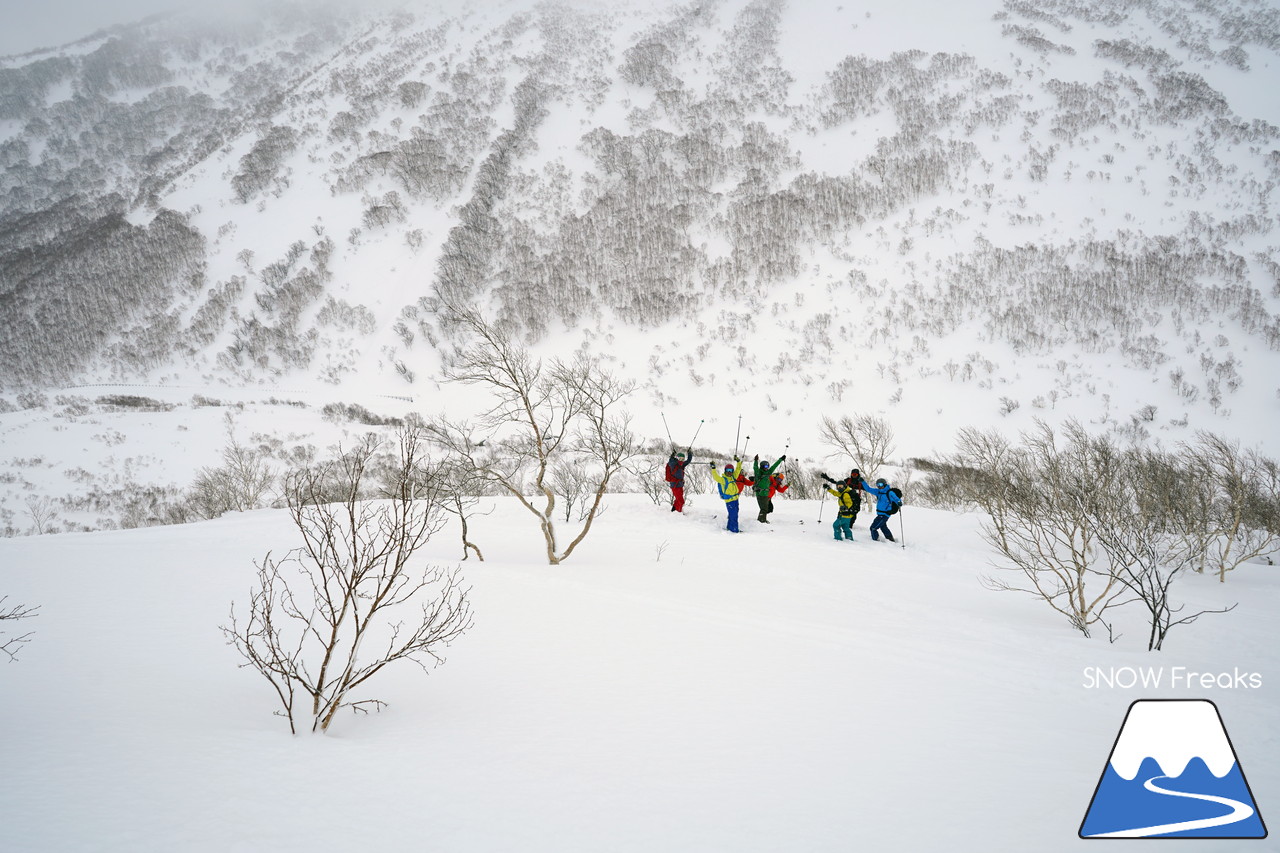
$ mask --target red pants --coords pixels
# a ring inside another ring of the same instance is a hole
[[[673,501],[672,510],[678,512],[682,512],[684,504],[684,491],[683,486],[670,485],[673,496]]]

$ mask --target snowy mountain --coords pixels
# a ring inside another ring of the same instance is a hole
[[[951,7],[724,1],[675,6],[490,3],[465,10],[408,5],[389,12],[281,4],[250,24],[173,16],[124,25],[62,48],[6,58],[0,67],[0,381],[11,394],[109,382],[202,390],[315,388],[348,403],[372,392],[413,398],[420,409],[437,405],[440,353],[453,342],[438,316],[442,305],[479,306],[548,353],[586,347],[639,381],[654,411],[681,411],[685,421],[741,415],[780,446],[794,432],[812,436],[813,409],[842,407],[891,415],[912,454],[946,447],[957,425],[977,419],[1017,426],[1063,414],[1175,441],[1200,428],[1270,443],[1280,342],[1280,269],[1271,207],[1280,163],[1273,86],[1280,17],[1268,4],[990,2]]]

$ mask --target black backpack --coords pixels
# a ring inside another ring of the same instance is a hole
[[[896,503],[891,501],[888,513],[890,515],[897,513],[899,511],[902,500],[902,491],[896,487],[892,487],[888,490],[890,494],[895,495],[898,499]]]

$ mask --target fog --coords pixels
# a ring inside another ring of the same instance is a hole
[[[253,14],[265,4],[262,0],[160,0],[42,0],[38,4],[27,0],[0,0],[0,18],[4,23],[0,28],[0,56],[15,56],[43,48],[58,47],[78,40],[105,28],[136,22],[152,15],[174,12],[195,14],[201,17],[240,17]]]
[[[0,0],[0,57],[21,55],[38,49],[64,46],[106,28],[135,22],[152,15],[171,12],[188,13],[204,18],[252,17],[261,13],[262,7],[274,0],[121,0],[4,0]],[[362,10],[404,7],[421,11],[433,10],[452,16],[480,5],[506,8],[535,6],[540,0],[275,0],[278,4],[304,8],[309,5],[352,6]],[[567,0],[563,5],[599,8],[605,0]],[[610,5],[619,7],[652,5],[649,0],[611,0]]]
[[[43,0],[39,4],[26,0],[0,0],[0,17],[5,23],[0,29],[0,55],[17,55],[41,48],[59,46],[79,39],[106,27],[135,21],[150,15],[196,4],[191,0],[108,0],[102,3],[91,0]]]

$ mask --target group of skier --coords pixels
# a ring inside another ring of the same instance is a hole
[[[837,517],[833,525],[835,541],[853,540],[852,525],[856,520],[861,504],[860,490],[874,496],[876,500],[876,516],[870,527],[870,534],[873,541],[880,541],[881,534],[888,542],[896,541],[888,525],[889,517],[897,512],[903,503],[900,491],[894,488],[883,478],[878,478],[874,485],[868,485],[858,469],[854,467],[848,477],[838,481],[824,474],[819,475],[829,484],[825,490],[837,498]]]
[[[733,463],[725,463],[721,469],[714,460],[709,462],[710,470],[728,515],[727,530],[734,533],[741,532],[739,525],[739,500],[743,494],[754,494],[758,505],[757,522],[768,524],[775,494],[786,492],[785,473],[777,470],[787,459],[784,453],[775,462],[761,461],[758,455],[753,457],[750,476],[744,470],[742,460],[735,455]],[[901,493],[881,477],[871,486],[855,467],[845,479],[837,480],[822,473],[821,478],[828,484],[824,490],[836,498],[837,517],[833,524],[834,538],[838,541],[853,541],[852,527],[861,506],[861,491],[873,495],[876,500],[876,516],[870,528],[871,540],[896,541],[888,526],[889,517],[896,513],[902,504]],[[683,513],[685,468],[694,460],[691,446],[684,451],[673,450],[666,466],[665,478],[673,498],[671,511]]]

